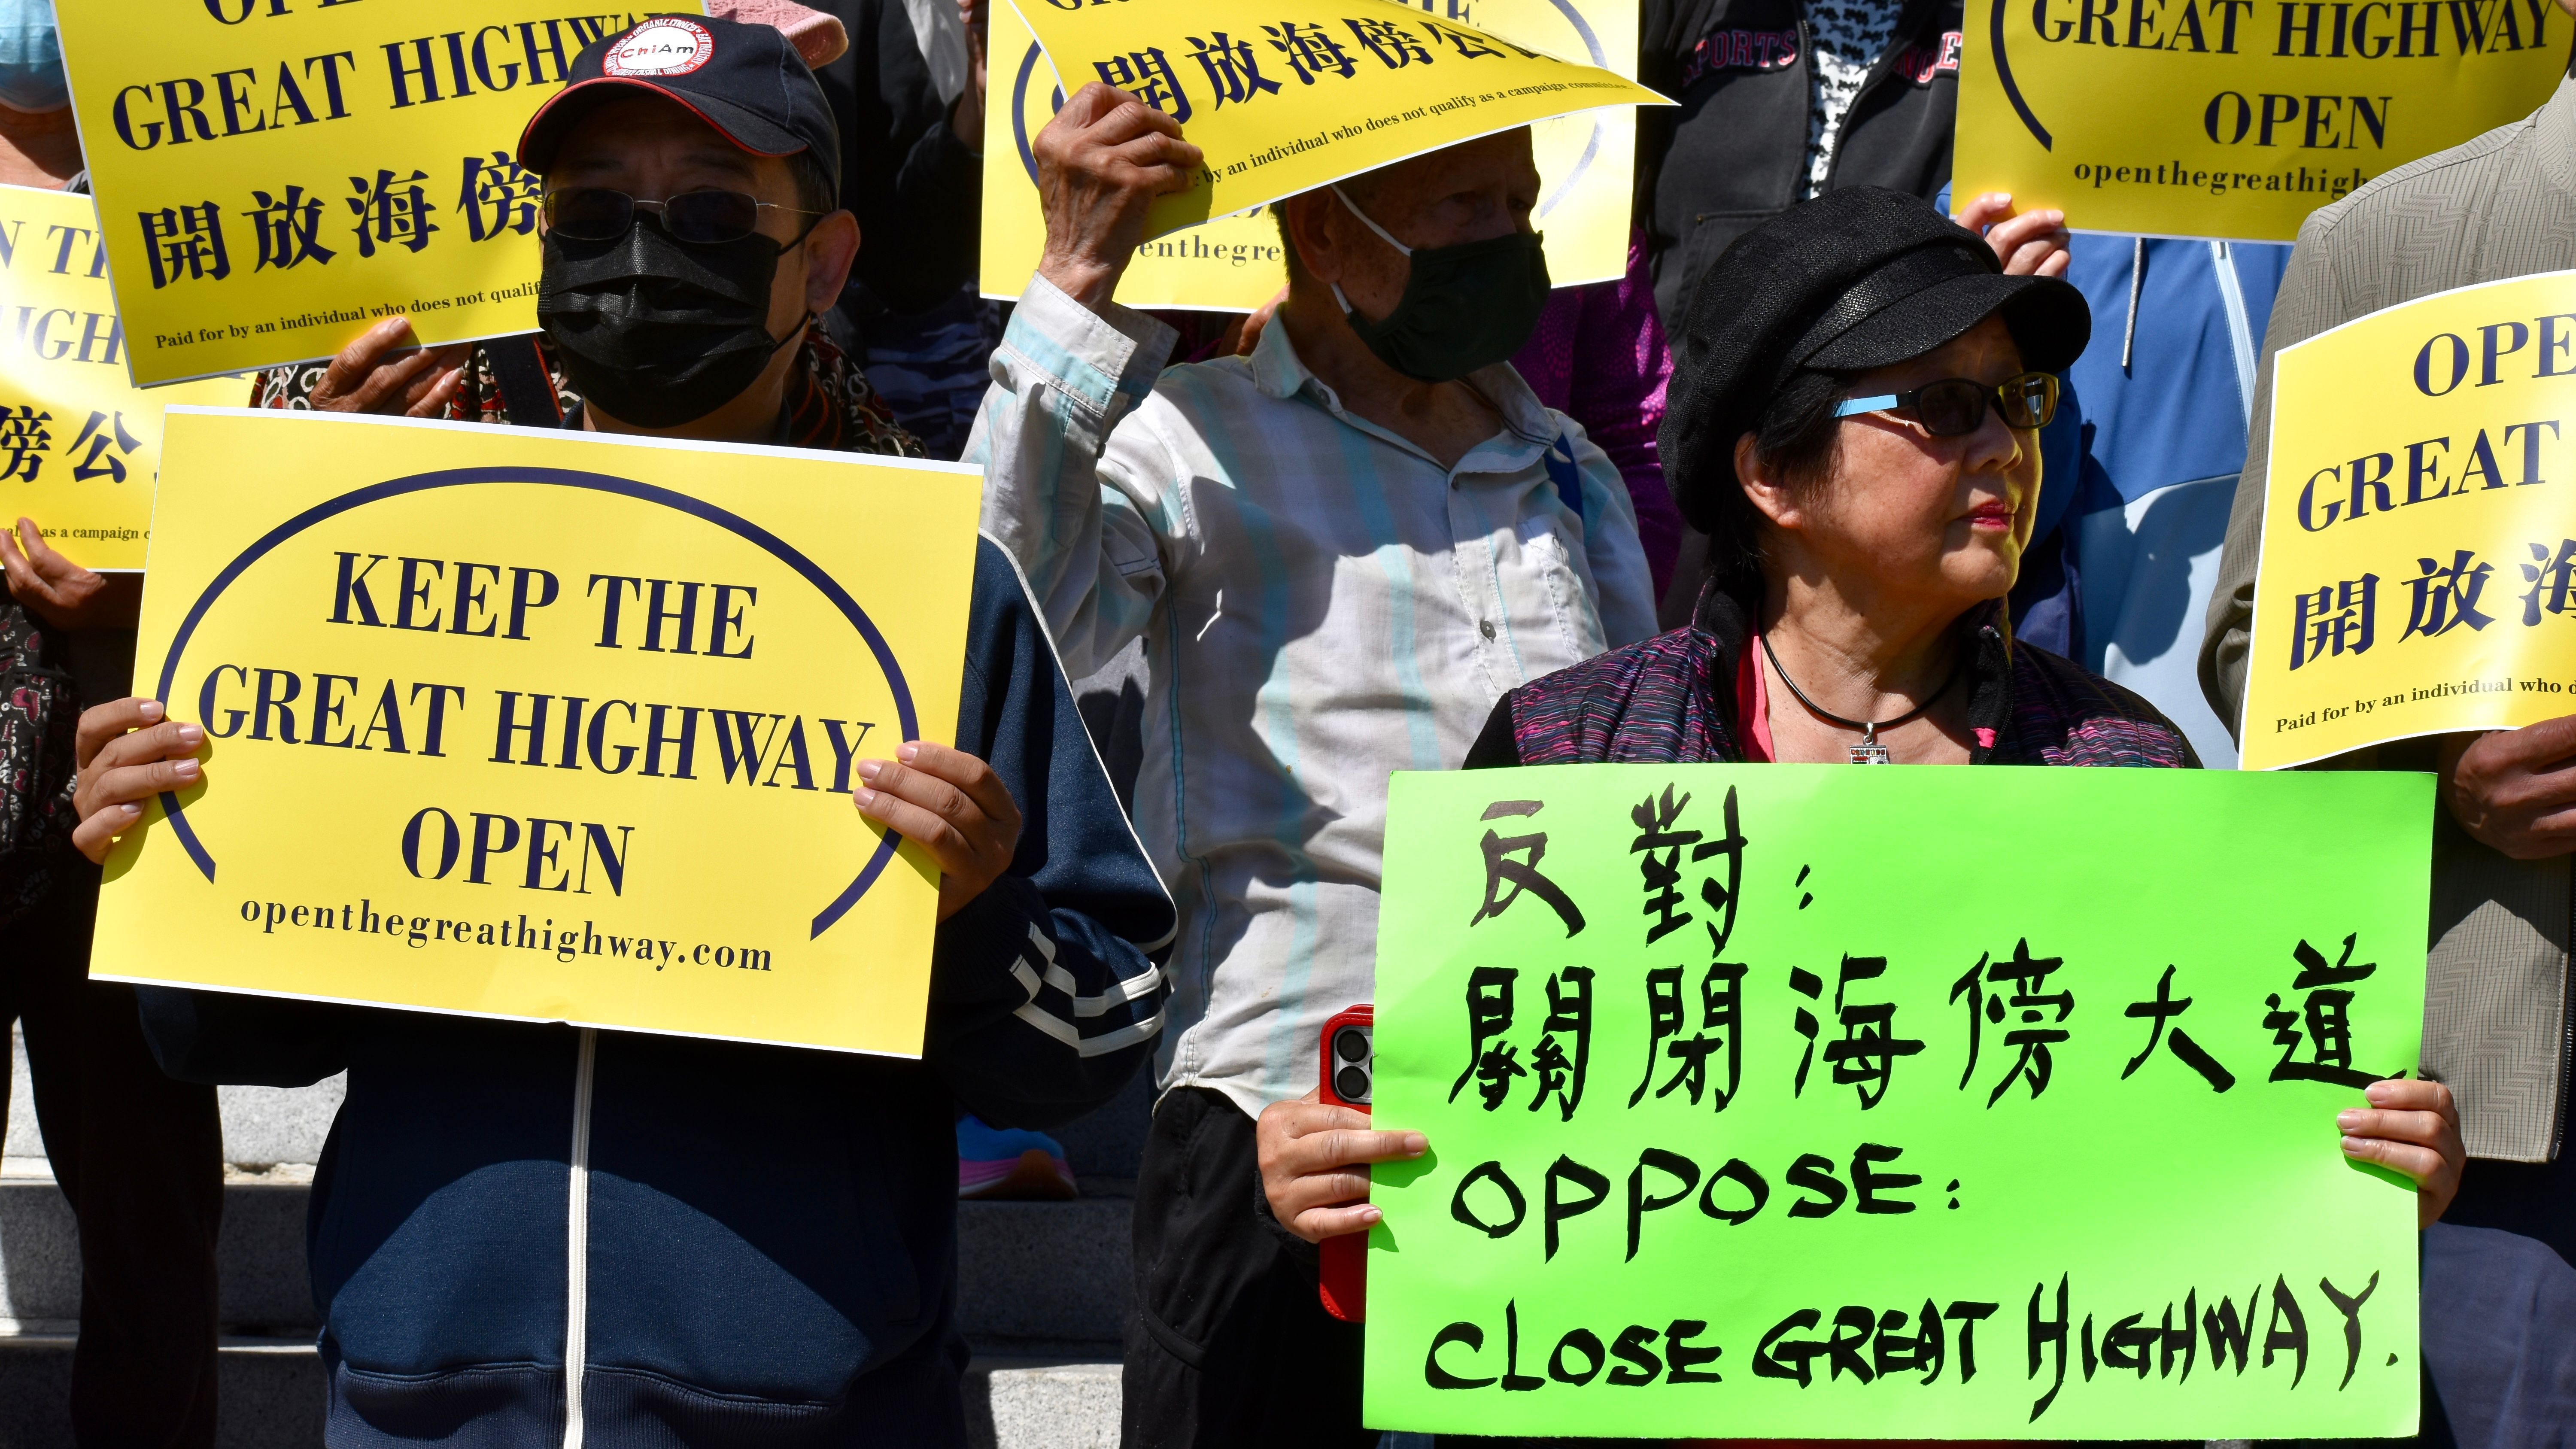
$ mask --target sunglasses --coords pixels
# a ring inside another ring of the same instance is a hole
[[[2047,426],[2052,419],[2059,399],[2059,381],[2052,373],[2021,373],[1993,387],[1968,378],[1946,378],[1906,392],[1848,399],[1836,407],[1836,418],[1875,412],[1907,413],[1931,437],[1960,437],[1978,431],[1990,406],[2012,429],[2033,430]]]
[[[805,217],[823,214],[760,201],[748,193],[726,190],[699,190],[657,202],[639,200],[623,192],[604,188],[572,187],[545,193],[542,210],[549,231],[568,239],[586,241],[614,241],[627,235],[639,210],[659,213],[664,230],[676,241],[693,244],[721,244],[740,240],[755,232],[761,211],[774,209]]]

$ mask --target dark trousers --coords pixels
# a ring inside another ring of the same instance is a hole
[[[2422,1236],[2421,1332],[2428,1384],[2423,1444],[2456,1444],[2465,1449],[2562,1443],[2576,1436],[2576,1271],[2544,1241],[2497,1229],[2456,1225],[2445,1219]]]
[[[1136,1449],[1372,1449],[1379,1435],[1360,1427],[1362,1330],[1331,1317],[1319,1306],[1314,1250],[1298,1245],[1255,1207],[1258,1185],[1253,1121],[1220,1093],[1178,1087],[1159,1101],[1143,1155],[1134,1216],[1135,1295],[1126,1333],[1123,1385],[1124,1446]]]
[[[82,1446],[189,1449],[213,1444],[216,1418],[217,1277],[215,1251],[222,1201],[222,1144],[214,1089],[172,1081],[159,1070],[142,1035],[132,987],[85,978],[99,880],[95,870],[80,869],[10,931],[0,958],[0,1025],[22,1021],[38,1121],[55,1176],[77,1218],[82,1264],[81,1326],[73,1361],[71,1421]],[[6,1058],[0,1058],[0,1112],[8,1089]]]

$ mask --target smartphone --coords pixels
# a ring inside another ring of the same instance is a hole
[[[1369,1113],[1373,1086],[1373,1006],[1361,1003],[1334,1015],[1323,1027],[1320,1044],[1320,1101]],[[1320,1299],[1326,1310],[1339,1320],[1364,1322],[1367,1233],[1353,1233],[1326,1239],[1321,1244]]]

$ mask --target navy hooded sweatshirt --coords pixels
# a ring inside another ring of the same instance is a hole
[[[964,1445],[959,1379],[968,1353],[956,1329],[956,1110],[1004,1125],[1047,1127],[1107,1101],[1155,1046],[1166,990],[1147,953],[1169,941],[1174,912],[1099,763],[1035,607],[1004,552],[979,541],[956,746],[986,759],[1010,790],[1026,822],[1009,872],[938,928],[923,1056],[919,1061],[163,988],[139,988],[146,1031],[166,1071],[186,1081],[297,1086],[346,1070],[346,1096],[317,1169],[307,1230],[335,1446]],[[792,842],[744,841],[743,849],[795,849]]]

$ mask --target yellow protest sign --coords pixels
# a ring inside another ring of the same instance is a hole
[[[1634,163],[1635,112],[1620,106],[1540,120],[1530,126],[1543,189],[1532,221],[1543,232],[1550,276],[1558,287],[1614,279],[1625,272]],[[994,129],[1009,119],[1009,137],[991,136],[984,179],[980,285],[985,296],[1016,299],[1034,272],[1045,242],[1032,142],[1061,104],[1067,89],[1015,10],[1004,4],[991,18]],[[1116,300],[1133,307],[1250,311],[1268,301],[1287,281],[1278,221],[1265,204],[1159,236],[1141,246],[1121,280]],[[1420,13],[1633,78],[1638,41],[1636,0],[1423,0]],[[1254,52],[1266,76],[1285,65],[1270,65]]]
[[[104,978],[909,1056],[920,1052],[938,876],[928,857],[862,818],[849,799],[857,764],[914,737],[947,742],[956,716],[980,487],[972,469],[837,455],[307,413],[172,409],[135,684],[208,732],[206,784],[159,799],[110,861],[91,969]]]
[[[1461,141],[1549,118],[1604,107],[1667,103],[1664,98],[1610,69],[1563,59],[1391,0],[1287,0],[1235,18],[1211,14],[1200,0],[1035,0],[1018,11],[1058,76],[1113,83],[1174,118],[1205,157],[1192,189],[1158,199],[1147,216],[1147,240]]]
[[[2460,289],[2374,313],[2281,352],[2276,361],[2269,475],[2241,736],[2246,768],[2275,768],[2328,757],[2382,741],[2442,732],[2516,727],[2576,712],[2576,513],[2568,500],[2576,469],[2576,272],[2558,272]]]
[[[136,571],[144,564],[160,450],[162,409],[170,403],[228,404],[246,401],[248,384],[242,378],[201,382],[147,395],[133,387],[126,372],[126,336],[110,294],[97,218],[89,197],[45,189],[0,185],[0,311],[8,324],[0,348],[0,528],[31,517],[52,546],[76,563],[97,571]]]
[[[330,355],[386,314],[407,313],[423,341],[437,343],[531,331],[536,290],[538,183],[514,163],[519,133],[585,44],[632,24],[630,11],[567,15],[540,0],[453,0],[436,8],[253,0],[58,0],[60,36],[137,384],[144,386]],[[640,11],[704,12],[692,0]]]
[[[1953,170],[1955,198],[2006,190],[2024,207],[2061,207],[2078,228],[2264,241],[2292,241],[2307,214],[2395,167],[2525,116],[2548,98],[2564,71],[2570,36],[2554,0],[2269,0],[1968,0]]]

